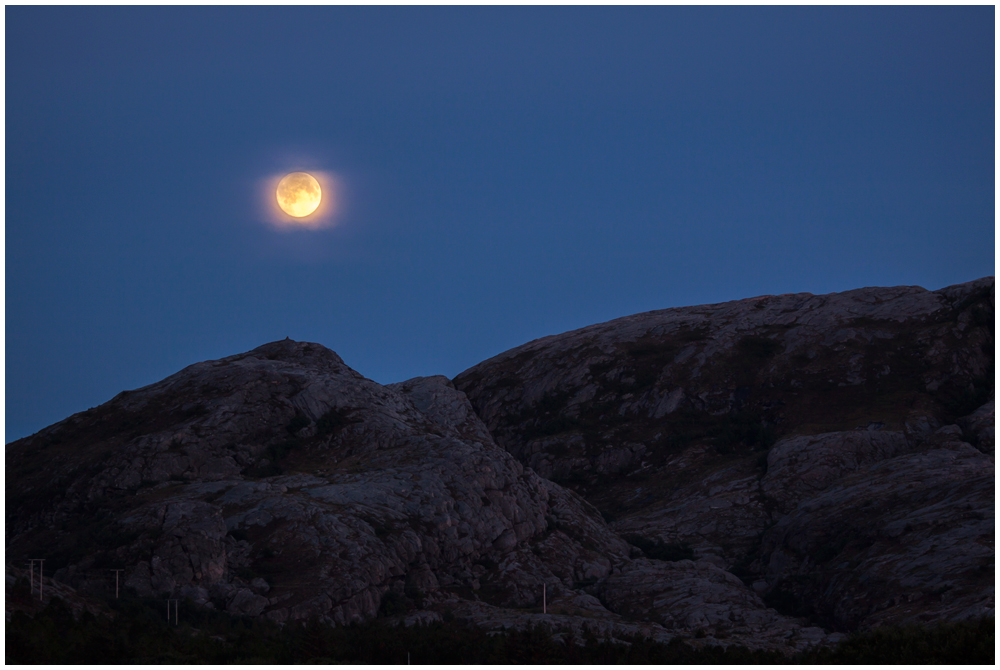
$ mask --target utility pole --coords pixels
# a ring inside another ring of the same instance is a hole
[[[543,582],[543,614],[547,613],[546,589],[546,586]]]
[[[119,597],[119,573],[125,570],[121,569],[112,569],[111,571],[115,572],[116,576],[116,599],[120,598]]]
[[[178,609],[179,599],[167,599],[167,620],[169,625],[170,611],[170,603],[172,602],[174,603],[175,625],[178,625]]]
[[[43,569],[44,559],[30,559],[31,564],[32,568],[31,571],[31,575],[32,587],[33,585],[33,566],[34,562],[38,561],[40,565],[39,588],[40,601],[43,601]],[[33,587],[31,591],[33,594]]]

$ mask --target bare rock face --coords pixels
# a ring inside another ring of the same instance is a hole
[[[867,628],[887,623],[916,623],[942,619],[952,620],[992,614],[994,606],[994,461],[965,442],[947,441],[934,448],[889,459],[849,475],[820,494],[804,502],[765,533],[760,553],[771,603],[782,601],[802,614],[842,629]]]
[[[609,577],[603,591],[603,596],[611,608],[637,619],[657,621],[667,630],[693,630],[719,644],[739,644],[752,648],[776,649],[785,651],[800,650],[815,644],[835,642],[841,637],[799,620],[786,617],[767,607],[757,594],[750,590],[734,575],[706,561],[693,562],[689,560],[669,562],[638,559],[621,572]]]
[[[8,447],[8,470],[21,468],[25,478],[8,484],[8,495],[28,504],[8,506],[8,551],[18,555],[64,546],[60,576],[71,583],[107,566],[125,567],[124,583],[141,594],[184,594],[207,606],[283,621],[317,616],[340,623],[374,617],[387,600],[427,606],[450,593],[487,597],[499,605],[533,605],[546,581],[566,585],[603,579],[614,566],[628,560],[630,547],[608,529],[596,510],[578,496],[533,474],[495,444],[463,395],[444,377],[418,379],[384,388],[350,370],[334,353],[318,345],[285,341],[266,345],[246,354],[194,365],[158,384],[120,395],[106,405],[76,416]],[[40,453],[52,467],[37,468]]]
[[[990,400],[971,415],[960,420],[961,426],[978,449],[984,453],[992,456],[994,452],[994,401]]]
[[[613,529],[639,546],[679,546],[700,562],[731,571],[755,594],[783,613],[841,631],[912,619],[926,621],[976,615],[993,607],[992,550],[980,550],[993,527],[992,511],[994,280],[990,277],[932,292],[917,287],[869,288],[829,295],[791,294],[640,314],[533,341],[474,366],[454,379],[500,445],[537,472],[576,491],[598,507]],[[916,514],[928,523],[879,542],[907,514]],[[938,533],[976,544],[969,552],[928,539]],[[974,483],[964,490],[949,488],[968,474]],[[955,575],[938,584],[930,576],[934,569]],[[921,558],[934,544],[942,562]],[[870,492],[878,490],[885,498],[880,505]]]
[[[624,537],[640,536],[669,543],[689,545],[698,559],[710,561],[721,567],[732,566],[752,546],[758,542],[761,534],[772,522],[771,507],[762,492],[758,469],[744,459],[705,470],[704,478],[690,477],[687,482],[681,477],[671,480],[670,488],[648,485],[648,480],[636,477],[636,489],[623,499],[624,507],[638,501],[638,510],[610,525]],[[667,460],[663,469],[679,474],[703,468],[714,456],[710,447],[700,445],[686,449]]]
[[[932,292],[917,287],[871,288],[830,295],[792,294],[644,313],[533,341],[472,367],[454,379],[499,443],[525,464],[577,488],[662,463],[688,443],[707,440],[720,452],[739,453],[741,448],[762,446],[775,433],[813,434],[873,427],[906,432],[909,440],[918,441],[941,425],[941,417],[966,415],[986,399],[974,402],[992,384],[993,277]]]
[[[909,450],[905,433],[894,431],[866,431],[830,432],[811,436],[799,436],[781,440],[772,447],[767,456],[767,472],[761,480],[761,488],[764,495],[775,503],[783,513],[788,513],[801,502],[824,490],[847,474],[856,471],[865,465],[896,456]]]
[[[992,612],[994,607],[993,278],[931,292],[912,286],[824,295],[794,294],[646,313],[531,342],[449,379],[435,375],[384,386],[362,377],[325,346],[284,340],[238,355],[197,364],[7,445],[7,560],[46,557],[46,574],[79,593],[108,590],[112,568],[123,568],[122,585],[142,595],[188,598],[198,606],[284,622],[317,618],[339,624],[387,615],[408,624],[455,615],[492,630],[547,624],[579,642],[587,629],[603,637],[643,635],[665,642],[680,634],[696,643],[792,651],[837,640],[840,632],[894,623],[958,619]]]

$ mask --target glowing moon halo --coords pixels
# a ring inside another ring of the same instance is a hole
[[[313,213],[319,207],[322,197],[322,192],[319,182],[310,174],[303,172],[296,172],[285,175],[279,182],[276,191],[277,202],[282,211],[293,217],[301,218]]]

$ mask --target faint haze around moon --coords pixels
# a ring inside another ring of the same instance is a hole
[[[274,228],[282,231],[315,230],[331,227],[342,210],[343,190],[340,178],[326,171],[311,169],[307,167],[273,173],[259,182],[258,187],[263,219]]]

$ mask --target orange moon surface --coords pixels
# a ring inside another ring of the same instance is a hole
[[[322,200],[322,190],[318,181],[310,174],[303,172],[296,172],[285,175],[279,182],[276,191],[277,202],[282,211],[293,217],[299,218],[307,216],[316,210]]]

